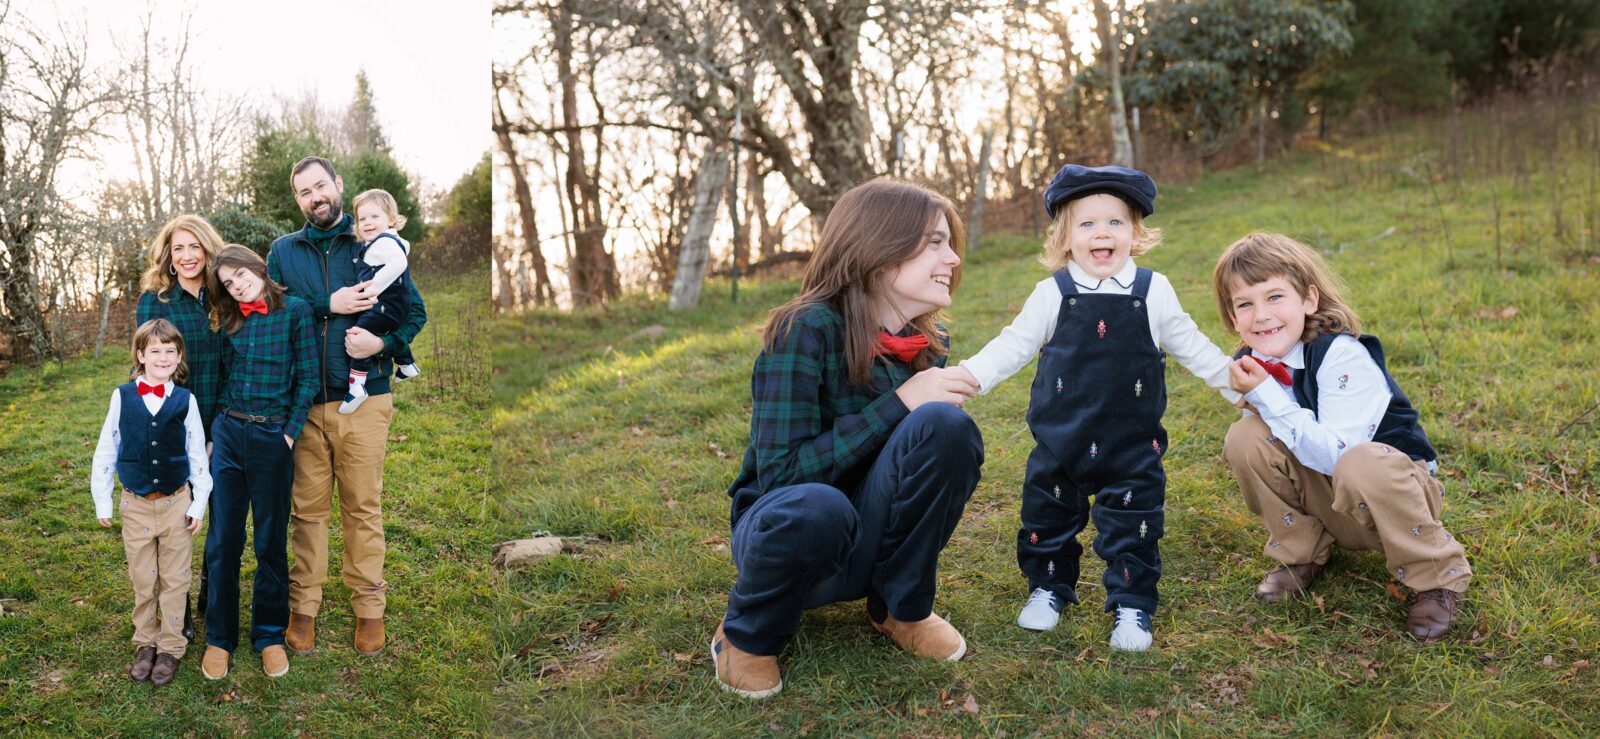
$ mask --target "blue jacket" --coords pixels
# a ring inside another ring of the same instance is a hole
[[[354,218],[346,212],[340,223],[344,228],[325,252],[310,240],[306,228],[280,237],[272,243],[267,260],[269,276],[294,295],[311,304],[321,345],[322,383],[314,402],[318,404],[340,401],[348,388],[349,358],[344,349],[345,331],[354,326],[359,314],[336,314],[329,311],[330,296],[338,290],[358,283],[359,259],[363,244],[354,231]],[[391,356],[408,347],[427,323],[426,307],[412,280],[405,286],[410,293],[409,312],[401,326],[384,338],[385,348],[376,356],[377,362],[365,385],[368,394],[376,395],[390,392]]]

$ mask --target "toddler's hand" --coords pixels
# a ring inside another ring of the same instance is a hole
[[[1231,362],[1229,366],[1229,378],[1232,389],[1244,395],[1253,390],[1270,377],[1266,369],[1249,357],[1242,357]]]
[[[949,369],[934,367],[918,373],[897,388],[896,393],[910,411],[926,403],[933,402],[947,402],[960,406],[977,393],[978,384],[965,369]]]
[[[113,525],[109,518],[98,518],[99,524],[104,528],[109,528]]]
[[[185,517],[186,524],[185,529],[193,536],[197,535],[202,525],[202,519],[186,516]]]
[[[948,368],[948,371],[969,382],[975,390],[981,390],[981,385],[973,373],[962,365],[958,365],[952,368]]]

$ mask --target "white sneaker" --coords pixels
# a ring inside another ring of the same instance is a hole
[[[1038,587],[1031,593],[1027,602],[1017,618],[1017,625],[1022,628],[1035,631],[1047,631],[1053,629],[1058,622],[1062,605],[1060,599],[1047,589]]]
[[[351,384],[348,388],[347,392],[337,412],[343,415],[349,415],[355,413],[362,403],[370,396],[365,390],[363,385],[357,384]]]
[[[405,364],[395,366],[394,376],[397,381],[407,380],[415,377],[421,374],[420,368],[415,364]]]
[[[1120,607],[1116,610],[1114,627],[1110,640],[1110,646],[1116,649],[1130,651],[1143,651],[1148,649],[1153,641],[1153,631],[1149,614],[1139,609]]]

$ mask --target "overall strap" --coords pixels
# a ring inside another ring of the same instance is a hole
[[[1153,271],[1147,268],[1139,267],[1136,270],[1136,277],[1131,289],[1131,294],[1147,301],[1150,286],[1153,279]]]
[[[1063,295],[1073,295],[1078,293],[1077,288],[1070,274],[1069,269],[1064,268],[1053,273],[1055,281]]]

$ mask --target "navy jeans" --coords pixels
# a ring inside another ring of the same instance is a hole
[[[982,439],[974,422],[955,405],[930,402],[919,407],[898,424],[859,485],[851,492],[817,482],[770,489],[748,508],[732,528],[731,551],[739,576],[729,596],[724,626],[726,637],[742,650],[759,655],[777,655],[796,632],[804,609],[867,597],[869,613],[880,622],[886,613],[906,623],[922,620],[932,613],[939,554],[948,542],[979,479],[983,456]]]
[[[209,505],[211,518],[205,545],[205,565],[210,577],[205,621],[206,643],[234,652],[239,640],[240,573],[247,515],[252,519],[254,550],[257,562],[252,603],[251,642],[257,652],[271,645],[283,645],[288,619],[288,589],[287,536],[294,465],[293,454],[284,438],[283,422],[250,423],[219,413],[213,424],[212,470],[214,485]]]

